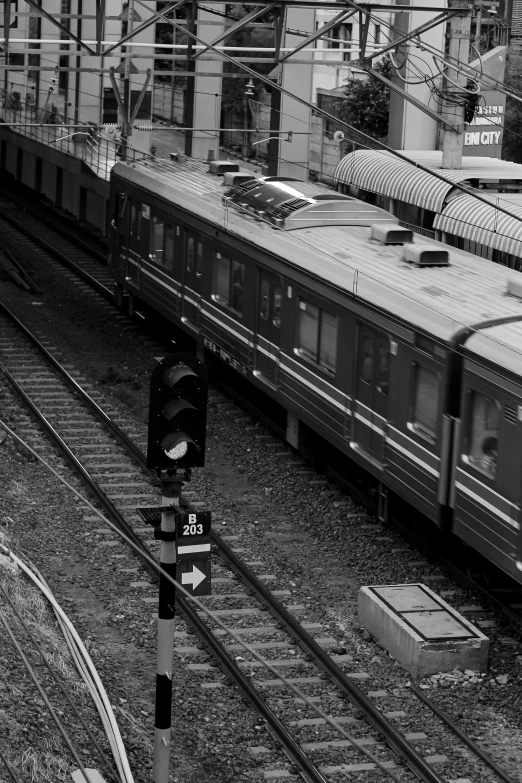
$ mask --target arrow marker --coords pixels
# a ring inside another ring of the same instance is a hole
[[[194,564],[193,571],[189,571],[182,573],[182,584],[192,584],[193,591],[205,578],[205,573],[201,572]]]

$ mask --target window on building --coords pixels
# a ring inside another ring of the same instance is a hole
[[[496,477],[500,419],[500,411],[498,403],[490,397],[478,392],[471,392],[471,410],[470,427],[468,439],[468,459],[476,467],[484,471],[492,477]]]
[[[346,48],[347,44],[352,41],[353,29],[353,24],[342,24],[337,26],[327,33],[328,43],[327,41],[328,48],[345,50],[342,58],[346,61],[350,61],[351,57],[351,52],[350,48]]]
[[[423,436],[435,443],[437,427],[437,418],[439,403],[440,381],[437,373],[420,365],[415,365],[414,372],[414,399],[412,420],[413,427]]]
[[[153,216],[151,225],[149,258],[154,262],[163,265],[164,232],[164,223],[157,217]]]
[[[336,369],[338,318],[329,312],[318,307],[303,299],[299,299],[299,315],[297,352],[303,357],[316,364],[333,375]]]
[[[219,252],[215,252],[214,257],[213,294],[213,299],[219,303],[230,308],[239,315],[243,315],[244,283],[244,265]]]
[[[379,44],[381,41],[381,26],[376,24],[374,28],[374,40],[375,44]]]

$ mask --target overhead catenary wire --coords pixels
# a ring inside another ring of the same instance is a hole
[[[396,783],[400,783],[400,779],[385,765],[369,751],[365,747],[358,744],[356,739],[351,736],[314,702],[276,669],[233,629],[227,626],[216,614],[188,592],[181,584],[177,582],[145,551],[137,545],[121,530],[60,474],[25,441],[6,424],[1,418],[0,425],[12,437],[21,444],[63,484],[105,523],[161,576],[172,584],[178,592],[191,601],[210,619],[229,635],[285,685],[288,689],[321,717],[356,749],[364,755],[380,769],[390,776]],[[25,570],[24,565],[9,547],[0,544],[0,548],[18,565]],[[37,578],[28,574],[36,583]]]
[[[335,117],[323,109],[315,106],[305,99],[295,95],[290,91],[263,75],[255,71],[243,63],[238,63],[224,51],[219,51],[220,56],[229,61],[234,63],[254,77],[270,85],[271,89],[276,89],[301,104],[314,110],[319,114],[343,126],[349,130],[357,133],[373,144],[377,144],[380,148],[401,159],[410,165],[425,172],[465,193],[470,194],[470,189],[449,179],[437,171],[417,162],[395,150],[382,142],[374,139],[362,131],[358,130],[348,123]],[[162,19],[178,30],[179,26],[172,20],[155,10],[151,9],[141,0],[134,1],[145,8],[158,18]],[[499,207],[500,211],[519,221],[521,220],[520,216],[516,215],[505,208]],[[194,33],[187,30],[182,31],[199,43],[206,43]],[[490,203],[477,193],[473,192],[471,196],[484,203]],[[206,44],[210,50],[217,51],[210,43]],[[368,13],[365,9],[362,13]]]

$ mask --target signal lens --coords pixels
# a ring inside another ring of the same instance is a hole
[[[187,453],[188,449],[188,443],[185,441],[183,441],[168,449],[164,449],[166,456],[170,459],[174,460],[178,460],[182,458]]]

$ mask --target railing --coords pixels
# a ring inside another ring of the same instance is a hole
[[[58,112],[46,111],[44,116],[31,105],[14,100],[10,94],[0,89],[1,102],[0,119],[14,131],[32,138],[36,141],[80,159],[99,177],[108,180],[112,168],[115,164],[121,151],[122,140],[115,126],[98,126],[94,123],[76,122],[71,119],[64,119]],[[127,157],[131,159],[141,159],[149,156],[128,146]]]
[[[427,237],[431,239],[436,239],[436,232],[432,230],[426,229],[413,224],[412,224],[399,220],[399,224],[403,227],[417,233]]]

